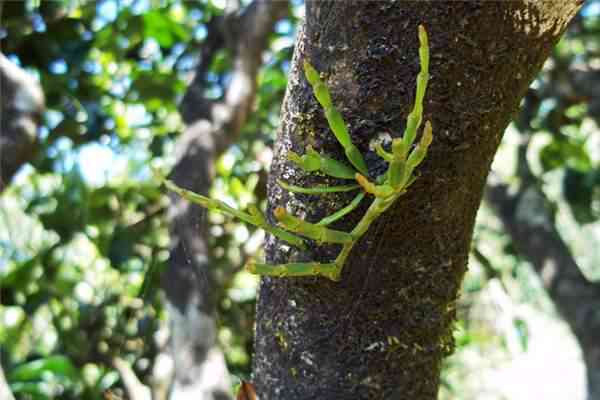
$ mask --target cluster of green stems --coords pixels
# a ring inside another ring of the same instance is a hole
[[[332,103],[330,92],[318,73],[308,61],[304,62],[305,75],[317,100],[323,109],[330,128],[344,150],[349,165],[322,154],[309,147],[303,156],[290,151],[288,155],[289,160],[305,171],[311,173],[319,172],[330,177],[353,180],[354,183],[338,186],[324,186],[304,188],[277,181],[282,188],[291,192],[317,195],[358,190],[359,192],[349,204],[318,222],[312,223],[289,214],[283,206],[275,207],[274,214],[279,226],[270,225],[262,213],[252,204],[247,213],[236,209],[220,201],[200,195],[179,187],[170,181],[164,181],[167,188],[203,207],[233,216],[245,222],[256,226],[300,249],[306,249],[306,239],[310,239],[319,244],[339,244],[343,246],[335,260],[329,263],[301,262],[272,265],[249,261],[245,268],[252,273],[277,277],[322,276],[336,281],[340,279],[342,270],[353,247],[367,231],[372,223],[404,194],[415,179],[414,170],[424,160],[432,140],[432,128],[429,121],[425,122],[420,141],[413,146],[418,131],[422,123],[423,103],[429,77],[429,48],[427,34],[423,26],[419,26],[419,47],[420,71],[417,77],[415,103],[409,115],[403,136],[392,140],[391,151],[386,151],[380,143],[375,148],[378,156],[388,162],[388,169],[373,182],[368,179],[368,170],[362,154],[351,141],[347,126],[342,116]],[[374,196],[374,200],[356,226],[349,233],[327,227],[355,209],[367,195]]]

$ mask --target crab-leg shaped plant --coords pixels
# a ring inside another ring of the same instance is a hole
[[[279,226],[271,226],[255,206],[250,206],[248,213],[237,210],[220,201],[202,196],[181,188],[169,181],[165,181],[166,186],[183,197],[206,208],[231,215],[260,228],[298,248],[306,248],[305,238],[311,239],[318,244],[339,244],[343,246],[335,260],[329,263],[301,262],[271,265],[250,261],[245,268],[252,273],[279,277],[304,276],[322,276],[339,281],[344,264],[353,247],[374,221],[400,197],[415,180],[414,170],[424,159],[432,140],[432,128],[430,122],[426,122],[419,142],[413,146],[422,121],[423,101],[429,77],[429,50],[427,34],[423,26],[419,26],[419,56],[421,69],[417,77],[415,103],[409,115],[403,136],[392,140],[391,151],[386,151],[379,143],[375,148],[378,155],[388,162],[388,170],[373,181],[369,181],[367,166],[359,150],[353,145],[343,118],[333,105],[329,90],[316,70],[305,60],[303,69],[317,100],[323,108],[330,128],[341,145],[351,166],[321,154],[309,147],[303,156],[289,151],[287,158],[309,173],[319,172],[332,177],[352,180],[356,183],[339,186],[323,186],[308,188],[299,187],[279,181],[280,187],[291,192],[318,195],[330,193],[359,190],[359,194],[346,206],[316,223],[311,223],[290,214],[281,205],[273,211]],[[374,199],[358,224],[349,232],[327,228],[330,224],[354,210],[366,195],[373,195]]]

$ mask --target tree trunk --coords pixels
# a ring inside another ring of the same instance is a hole
[[[342,160],[342,154],[299,68],[305,58],[323,72],[336,106],[345,117],[354,142],[366,156],[372,176],[382,169],[368,143],[383,131],[398,137],[413,101],[418,62],[417,25],[423,23],[429,32],[431,53],[430,84],[424,106],[424,118],[433,121],[434,141],[425,162],[419,168],[419,178],[398,203],[385,213],[354,249],[338,284],[321,278],[262,278],[257,311],[256,353],[254,367],[255,381],[260,399],[435,399],[438,393],[441,360],[453,350],[452,328],[458,291],[465,271],[474,221],[491,161],[504,131],[527,88],[578,7],[577,1],[447,2],[307,2],[306,21],[298,37],[269,184],[269,207],[282,206],[312,222],[350,200],[344,195],[317,198],[312,196],[287,194],[275,182],[279,178],[304,187],[325,180],[296,170],[287,160],[287,151],[304,152],[308,145]],[[326,246],[299,252],[271,237],[267,244],[267,260],[271,263],[313,260],[325,261],[334,257],[338,248]],[[366,208],[366,203],[335,227],[349,231]]]
[[[260,1],[256,0],[240,12],[233,12],[212,25],[205,43],[195,77],[187,91],[181,105],[181,113],[187,127],[176,143],[176,163],[170,178],[181,186],[202,194],[206,194],[214,176],[214,161],[237,137],[250,114],[256,93],[256,76],[262,61],[261,57],[268,44],[268,38],[276,21],[285,15],[288,5],[286,1]],[[217,329],[214,314],[215,307],[214,290],[217,280],[208,259],[206,222],[202,220],[203,210],[172,194],[169,212],[171,239],[171,250],[168,269],[162,277],[162,286],[165,290],[171,329],[171,355],[174,359],[175,375],[171,398],[178,400],[188,399],[221,400],[231,398],[230,384],[223,354],[216,343]],[[229,85],[225,89],[223,99],[218,101],[210,100],[204,96],[206,73],[216,51],[228,44],[233,46],[234,64]]]

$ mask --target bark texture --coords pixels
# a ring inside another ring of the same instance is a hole
[[[335,104],[345,118],[354,142],[366,157],[372,177],[386,169],[369,148],[369,142],[381,133],[402,134],[405,119],[412,106],[418,65],[417,25],[423,23],[430,34],[431,78],[423,118],[432,120],[435,138],[426,161],[419,168],[420,177],[405,196],[379,220],[354,249],[339,284],[318,278],[262,278],[257,313],[256,353],[254,367],[255,381],[260,399],[436,399],[438,390],[441,360],[453,350],[452,325],[455,318],[454,306],[465,270],[474,221],[491,161],[504,131],[527,88],[579,6],[574,2],[381,2],[349,1],[345,2],[307,2],[306,22],[298,37],[269,184],[270,209],[280,205],[312,222],[350,200],[344,195],[321,197],[288,194],[275,183],[277,178],[302,186],[326,182],[326,178],[305,175],[286,160],[289,149],[301,153],[309,146],[343,160],[341,152],[299,68],[305,58],[324,74]],[[302,253],[270,237],[266,248],[269,263],[332,259],[338,251],[337,247],[315,247]],[[366,204],[335,226],[348,231],[358,220]]]
[[[181,113],[187,127],[176,143],[176,163],[170,178],[179,185],[198,193],[206,194],[211,184],[214,174],[213,168],[215,159],[237,138],[252,109],[256,91],[256,76],[262,61],[262,54],[268,44],[267,39],[277,20],[285,15],[288,5],[286,1],[255,1],[241,11],[229,11],[224,18],[215,19],[209,27],[209,31],[194,78],[181,104]],[[213,288],[217,281],[214,270],[209,264],[206,223],[201,219],[202,210],[173,194],[169,211],[171,231],[171,250],[168,269],[161,280],[166,294],[171,328],[171,355],[174,359],[175,375],[171,398],[178,400],[187,399],[221,400],[231,398],[229,379],[223,355],[216,343],[217,332],[214,314]],[[234,66],[229,84],[225,89],[223,99],[216,101],[207,99],[204,94],[206,73],[216,51],[229,45],[234,57]]]

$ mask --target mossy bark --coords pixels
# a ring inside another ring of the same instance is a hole
[[[339,284],[320,278],[262,278],[259,296],[254,377],[260,399],[435,399],[438,393],[441,360],[453,350],[452,327],[455,316],[455,304],[466,266],[473,226],[489,167],[504,131],[527,88],[577,8],[576,2],[389,2],[385,1],[307,2],[306,22],[299,32],[269,184],[269,209],[282,205],[295,214],[313,222],[350,201],[352,194],[317,196],[289,194],[276,184],[278,178],[303,187],[321,183],[334,184],[335,180],[303,173],[287,161],[287,151],[304,152],[308,145],[341,160],[345,159],[301,71],[302,60],[308,59],[323,75],[332,93],[333,102],[345,118],[355,144],[365,155],[373,178],[385,168],[369,148],[370,141],[382,133],[399,136],[413,102],[418,63],[417,26],[422,22],[430,33],[431,77],[423,118],[432,120],[435,137],[426,160],[419,168],[419,178],[406,195],[382,216],[354,249]],[[271,237],[266,250],[268,263],[333,259],[340,248],[335,246],[317,247],[301,252]],[[368,201],[333,227],[349,231],[366,208]]]

